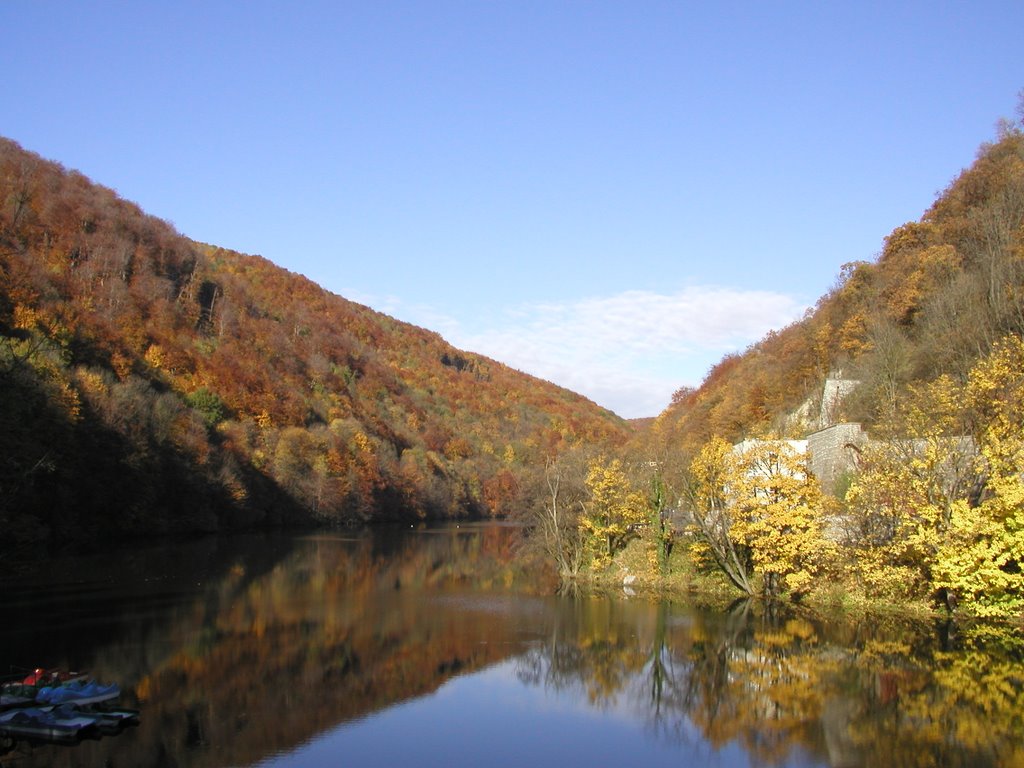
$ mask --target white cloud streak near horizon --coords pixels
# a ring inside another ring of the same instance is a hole
[[[627,418],[657,415],[667,406],[673,392],[683,385],[696,385],[723,355],[743,348],[800,317],[806,308],[791,296],[769,291],[742,290],[728,287],[688,287],[673,293],[632,290],[609,296],[588,298],[562,303],[551,302],[516,306],[475,327],[468,327],[458,320],[428,307],[409,307],[395,299],[375,304],[384,310],[435,330],[456,347],[478,353],[581,394]]]

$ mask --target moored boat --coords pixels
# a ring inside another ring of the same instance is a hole
[[[118,684],[103,685],[83,674],[37,669],[26,677],[0,684],[0,736],[15,743],[19,740],[62,743],[74,743],[80,739],[118,733],[127,726],[137,725],[139,718],[139,710],[116,707],[115,701],[121,693]]]
[[[54,686],[44,686],[37,692],[35,700],[38,704],[55,705],[70,703],[82,705],[99,703],[116,699],[120,694],[120,687],[115,683],[108,685],[102,685],[93,681],[84,681],[77,680]]]
[[[10,692],[5,689],[0,694],[0,713],[10,709],[30,706],[35,703],[34,692],[32,696],[25,696]]]
[[[66,718],[81,717],[93,718],[99,731],[108,734],[120,732],[124,727],[137,725],[139,721],[139,710],[126,708],[114,708],[103,705],[97,706],[81,706],[75,703],[69,703],[47,708],[39,708],[45,711],[50,711],[57,716]]]
[[[76,703],[82,705],[94,704],[114,700],[120,695],[120,689],[117,684],[103,685],[80,673],[69,673],[56,670],[37,669],[22,680],[4,683],[0,688],[0,712],[15,708],[23,708],[37,705],[52,706],[68,703]]]
[[[0,734],[14,738],[32,739],[49,741],[72,742],[89,735],[100,730],[97,717],[75,712],[59,713],[35,707],[28,707],[0,713]]]

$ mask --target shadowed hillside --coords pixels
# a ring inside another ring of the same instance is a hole
[[[0,140],[0,524],[9,542],[202,530],[322,520],[346,522],[509,513],[518,503],[531,471],[548,455],[576,442],[619,442],[629,430],[624,421],[577,395],[447,344],[441,337],[340,298],[264,259],[193,242],[85,177]]]

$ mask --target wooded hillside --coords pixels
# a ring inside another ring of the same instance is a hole
[[[886,238],[879,259],[845,264],[835,285],[803,319],[777,332],[773,332],[741,354],[727,356],[712,369],[698,389],[681,388],[653,427],[656,439],[692,455],[715,434],[731,441],[769,434],[795,437],[807,432],[808,424],[790,417],[805,401],[819,397],[826,376],[838,373],[861,382],[836,416],[882,427],[898,415],[908,387],[946,373],[963,382],[974,363],[988,354],[995,342],[1008,334],[1024,334],[1024,137],[1017,128],[1005,126],[997,143],[983,145],[974,164],[960,174],[918,221],[899,227]]]
[[[701,589],[723,582],[741,594],[815,601],[835,606],[882,604],[934,608],[1021,621],[1024,617],[1024,223],[1024,126],[1004,124],[998,142],[983,146],[974,164],[951,183],[920,221],[900,226],[887,239],[878,261],[845,265],[836,286],[803,319],[715,365],[700,388],[679,390],[669,408],[618,458],[565,455],[548,472],[553,495],[534,524],[543,553],[567,583],[586,573],[610,580],[629,578]]]
[[[166,224],[82,176],[0,139],[0,526],[6,542],[203,530],[312,520],[362,521],[507,513],[545,455],[577,442],[618,443],[629,430],[622,420],[584,398],[488,359],[454,349],[437,335],[345,300],[261,258],[192,242]]]

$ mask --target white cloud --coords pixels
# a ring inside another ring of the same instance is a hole
[[[790,296],[768,291],[747,291],[718,287],[690,287],[670,294],[633,290],[606,297],[596,297],[561,303],[547,303],[517,306],[472,327],[429,307],[400,307],[390,298],[386,310],[439,332],[455,346],[484,355],[577,392],[626,417],[649,416],[661,412],[678,386],[698,384],[709,368],[725,354],[747,346],[772,329],[779,328],[798,318],[805,308]]]

